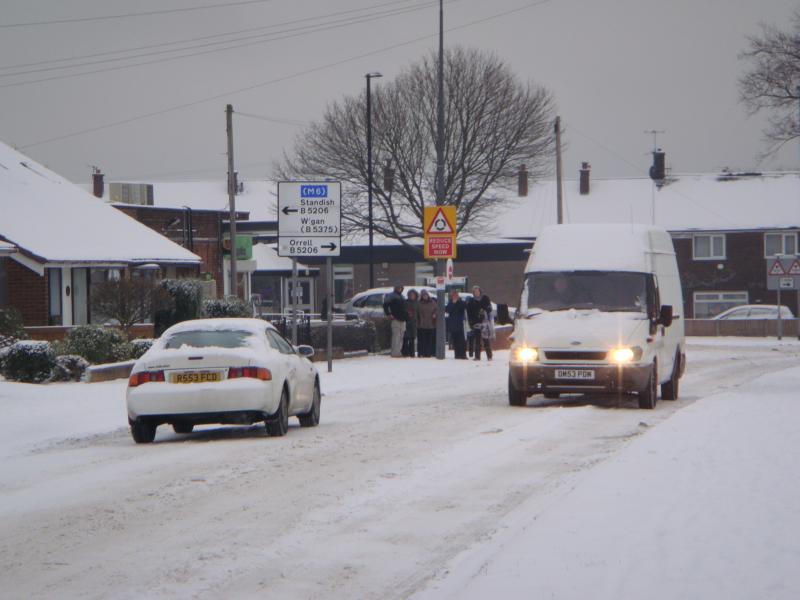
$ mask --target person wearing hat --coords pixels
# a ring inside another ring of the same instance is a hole
[[[404,288],[401,284],[396,284],[391,292],[385,296],[383,305],[384,313],[390,319],[391,333],[391,356],[397,358],[402,357],[403,342],[408,316],[405,299],[402,293]]]

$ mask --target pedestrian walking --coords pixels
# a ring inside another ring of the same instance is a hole
[[[402,355],[406,357],[414,357],[416,349],[417,341],[418,313],[419,305],[419,294],[414,288],[407,292],[405,305],[408,318],[406,322],[402,351]]]
[[[446,323],[448,334],[450,335],[456,359],[466,359],[465,328],[466,304],[461,298],[458,292],[453,290],[450,295],[450,300],[446,307]]]
[[[420,295],[420,299],[417,312],[418,316],[417,325],[418,356],[423,357],[433,357],[435,353],[435,331],[437,311],[437,302],[431,298],[427,290],[423,289]]]
[[[383,307],[385,315],[390,319],[391,335],[391,356],[395,358],[402,358],[402,349],[405,330],[408,317],[405,305],[405,300],[402,294],[404,287],[398,284],[394,286],[393,291],[386,295],[384,299]]]
[[[469,325],[468,344],[469,355],[477,360],[481,359],[481,347],[485,348],[488,361],[492,359],[491,337],[485,338],[483,336],[483,329],[484,321],[487,321],[486,327],[490,328],[493,331],[492,325],[494,316],[492,313],[492,307],[490,299],[487,295],[483,294],[482,289],[477,285],[473,287],[471,298],[467,299],[466,306],[467,320]],[[491,330],[488,334],[491,336]]]

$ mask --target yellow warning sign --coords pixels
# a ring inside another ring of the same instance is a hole
[[[424,230],[426,235],[432,234],[435,235],[455,235],[456,231],[455,222],[456,224],[456,207],[452,206],[435,206],[433,207],[425,207],[424,216]]]

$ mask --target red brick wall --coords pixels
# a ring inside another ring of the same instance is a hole
[[[48,326],[48,286],[47,275],[41,276],[14,260],[7,260],[6,264],[9,304],[19,309],[22,315],[24,326]]]

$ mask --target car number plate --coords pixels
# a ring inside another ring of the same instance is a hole
[[[195,383],[218,382],[222,380],[222,373],[218,371],[191,371],[187,372],[172,373],[171,377],[171,382],[184,384]]]
[[[595,371],[590,369],[555,369],[555,375],[556,379],[585,380],[594,380],[595,376]]]

